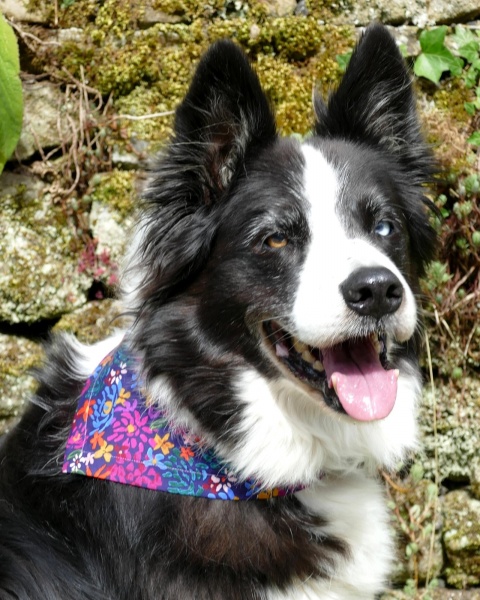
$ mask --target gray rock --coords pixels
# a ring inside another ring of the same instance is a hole
[[[96,253],[99,258],[100,263],[104,264],[99,267],[104,269],[104,273],[99,273],[99,278],[110,285],[116,285],[119,267],[124,255],[126,243],[128,239],[129,233],[133,225],[133,219],[129,217],[125,218],[117,211],[112,207],[97,201],[93,201],[90,215],[90,224],[93,236],[97,242]]]
[[[59,43],[72,42],[79,44],[86,43],[87,39],[83,29],[76,27],[73,27],[65,29],[61,29],[52,33],[56,34],[56,38]]]
[[[23,22],[43,24],[48,24],[49,18],[48,10],[45,9],[45,6],[37,6],[32,8],[33,3],[28,0],[0,0],[0,12],[4,14],[7,18]]]
[[[17,173],[4,172],[0,179],[0,204],[2,208],[2,218],[0,222],[0,255],[4,258],[0,264],[0,319],[11,323],[30,322],[54,318],[85,303],[87,292],[91,285],[91,276],[81,267],[82,247],[75,233],[74,226],[67,219],[61,207],[54,206],[47,185],[27,172]]]
[[[427,8],[428,4],[426,0],[365,0],[359,3],[342,2],[342,6],[343,10],[336,20],[337,23],[352,23],[356,25],[367,25],[373,21],[381,21],[387,24],[397,25],[409,23],[422,27],[430,22]]]
[[[418,37],[419,35],[418,28],[414,26],[404,25],[396,27],[389,27],[389,31],[393,36],[400,47],[405,50],[406,55],[410,57],[419,55],[421,49]]]
[[[155,145],[145,140],[139,140],[136,138],[132,138],[128,145],[131,150],[126,150],[126,144],[115,144],[112,153],[112,166],[119,169],[128,170],[145,169],[148,165],[148,160],[156,151]]]
[[[460,588],[480,584],[480,501],[472,497],[468,490],[456,490],[447,494],[443,502],[444,520],[444,530],[443,537],[445,550],[448,561],[448,565],[445,571],[447,583],[455,587]]]
[[[94,176],[91,182],[92,194],[92,204],[90,214],[90,226],[96,245],[96,252],[98,268],[98,278],[110,286],[116,284],[119,268],[124,256],[126,244],[129,238],[134,222],[134,213],[136,201],[138,176],[132,171],[114,170],[108,173],[100,173]]]
[[[36,82],[38,81],[23,81],[24,116],[21,135],[14,154],[17,159],[22,160],[28,159],[41,149],[45,150],[60,146],[62,141],[69,138],[66,116],[68,108],[65,104],[65,99],[58,86],[46,81]]]
[[[429,3],[428,14],[430,23],[445,24],[464,22],[474,19],[480,15],[480,6],[477,0],[456,0],[453,2],[450,0],[434,0]]]
[[[472,494],[480,501],[480,456],[477,456],[472,462],[470,475],[471,487]]]
[[[42,361],[42,351],[40,345],[25,338],[10,335],[0,334],[0,435],[8,430],[15,422],[22,411],[25,404],[35,389],[35,382],[28,370]]]
[[[378,20],[388,24],[397,25],[409,23],[421,28],[436,24],[462,22],[472,19],[480,15],[480,6],[477,0],[459,0],[455,2],[448,0],[434,0],[430,2],[426,0],[364,0],[356,3],[341,1],[342,9],[340,16],[335,21],[339,23],[353,23],[357,25],[366,25],[374,20]]]
[[[106,338],[119,329],[124,329],[128,327],[129,321],[122,313],[123,308],[119,300],[107,299],[106,300],[89,302],[84,306],[62,317],[58,322],[53,329],[53,333],[66,332],[74,334],[82,343],[91,344]]]
[[[476,379],[466,377],[462,382],[462,390],[452,389],[451,384],[444,384],[439,378],[436,382],[436,394],[434,398],[431,390],[427,384],[424,394],[424,399],[420,409],[420,424],[425,457],[422,461],[426,477],[434,479],[437,472],[440,480],[448,479],[455,481],[468,483],[475,479],[473,470],[480,457],[480,442],[479,419],[480,397],[480,382]],[[433,428],[433,414],[435,410],[437,417],[437,432]]]
[[[145,27],[151,26],[157,23],[181,23],[184,19],[184,15],[176,14],[169,14],[161,10],[156,7],[152,6],[150,2],[147,2],[146,6],[140,19],[140,26]]]
[[[296,0],[261,0],[259,2],[265,6],[269,15],[275,17],[283,17],[288,16],[294,14],[297,8],[297,4]]]

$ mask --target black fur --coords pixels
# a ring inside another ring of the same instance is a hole
[[[174,138],[155,169],[142,207],[143,239],[131,271],[140,270],[142,280],[134,295],[135,347],[143,357],[147,384],[167,373],[175,404],[191,413],[204,431],[233,451],[242,441],[243,408],[233,392],[238,372],[252,365],[266,378],[274,378],[276,369],[258,348],[258,322],[266,314],[282,314],[289,304],[309,236],[301,195],[302,157],[293,141],[278,139],[273,112],[246,57],[234,44],[225,41],[215,44],[201,61],[188,92],[176,114]],[[50,346],[36,397],[18,425],[0,445],[0,600],[167,600],[264,599],[270,589],[287,590],[292,581],[329,578],[340,560],[348,559],[353,550],[343,539],[316,533],[326,520],[310,512],[294,496],[261,502],[223,502],[172,495],[61,473],[63,450],[85,375],[77,375],[79,356],[71,344],[58,337]],[[393,200],[393,214],[401,225],[398,238],[386,241],[382,250],[395,262],[414,289],[433,250],[434,236],[422,206],[422,184],[432,176],[431,158],[420,137],[408,75],[393,41],[382,27],[369,28],[339,88],[326,105],[317,98],[315,105],[318,121],[312,142],[335,164],[347,160],[365,173]],[[371,198],[358,187],[348,191],[347,228],[372,218]],[[264,240],[279,229],[297,244],[288,255],[272,255]],[[414,362],[411,344],[396,352]],[[293,275],[286,281],[276,275],[283,271]]]

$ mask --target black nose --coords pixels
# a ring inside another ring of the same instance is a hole
[[[374,317],[378,319],[394,312],[398,309],[402,301],[403,295],[403,288],[401,283],[394,273],[384,267],[362,267],[353,272],[340,286],[341,292],[348,306],[357,313],[361,315]]]

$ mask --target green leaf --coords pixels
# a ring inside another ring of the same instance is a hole
[[[433,53],[444,47],[444,43],[445,37],[448,29],[446,25],[429,30],[424,30],[420,35],[419,39],[422,51],[426,53]]]
[[[349,51],[344,54],[338,55],[336,55],[336,59],[342,73],[344,73],[345,72],[347,68],[353,52]]]
[[[3,16],[0,13],[0,174],[6,162],[14,150],[21,133],[23,109],[22,88],[19,76],[20,67],[17,41],[12,29]]]
[[[471,102],[464,102],[464,107],[467,113],[471,116],[475,115],[476,109],[475,103]]]
[[[464,80],[466,87],[470,89],[471,88],[477,83],[478,75],[478,70],[472,66],[464,73]]]
[[[420,36],[419,40],[423,52],[418,56],[414,64],[414,74],[428,79],[435,83],[438,83],[443,73],[449,71],[454,75],[460,75],[463,67],[463,61],[458,57],[456,57],[445,47],[444,42],[447,29],[446,25],[430,30],[424,30]]]
[[[480,40],[476,40],[476,41],[468,43],[458,48],[458,53],[461,57],[465,58],[468,62],[473,64],[477,60],[478,60],[480,44]]]
[[[455,27],[455,33],[451,37],[451,38],[458,48],[467,45],[471,43],[479,43],[479,39],[470,29],[460,26]]]
[[[467,142],[473,145],[480,146],[480,131],[475,131],[467,140]]]

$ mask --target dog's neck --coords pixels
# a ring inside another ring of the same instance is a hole
[[[148,400],[138,376],[138,359],[130,350],[127,343],[123,342],[103,359],[88,379],[80,395],[64,458],[63,472],[79,474],[159,491],[192,496],[226,500],[266,499],[290,494],[302,488],[282,488],[266,489],[255,479],[239,480],[229,468],[202,439],[191,432],[173,425],[164,411],[160,410]]]

